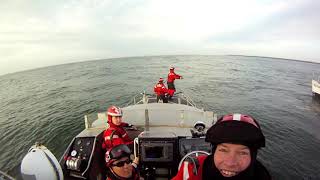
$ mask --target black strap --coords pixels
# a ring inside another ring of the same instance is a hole
[[[110,139],[112,147],[113,147],[113,141],[112,143],[114,132],[115,134],[116,130],[113,130],[110,136]]]

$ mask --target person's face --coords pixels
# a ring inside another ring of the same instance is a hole
[[[248,147],[243,145],[237,144],[223,143],[218,145],[217,146],[217,147],[214,154],[214,161],[215,165],[220,172],[224,177],[230,177],[235,176],[246,169],[250,165],[251,159],[250,151]]]
[[[111,167],[114,173],[115,173],[119,176],[124,178],[128,178],[132,176],[132,167],[133,169],[130,159],[128,157],[124,157],[114,162]],[[117,164],[121,167],[116,166]]]
[[[112,116],[112,123],[116,125],[120,125],[122,122],[122,116]]]

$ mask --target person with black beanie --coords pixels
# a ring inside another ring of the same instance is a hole
[[[208,130],[206,134],[206,142],[210,142],[212,145],[212,154],[207,156],[199,156],[192,162],[197,162],[197,164],[186,162],[182,165],[177,174],[172,180],[210,180],[271,180],[271,177],[268,171],[257,159],[258,148],[265,147],[265,138],[257,121],[253,118],[247,115],[239,114],[230,114],[222,117],[211,127]]]

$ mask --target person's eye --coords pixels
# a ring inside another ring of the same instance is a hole
[[[227,149],[223,148],[218,149],[219,152],[227,152]]]
[[[240,151],[239,154],[242,155],[249,155],[249,152],[245,151]]]

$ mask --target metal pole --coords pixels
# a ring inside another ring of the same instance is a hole
[[[149,120],[148,109],[145,109],[145,130],[148,131],[149,131]]]

